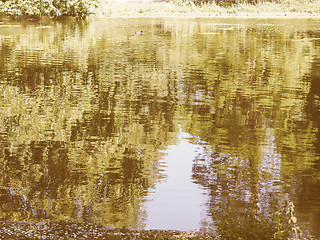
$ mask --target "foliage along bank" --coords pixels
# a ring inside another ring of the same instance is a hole
[[[63,16],[70,16],[74,17],[83,18],[92,14],[93,14],[98,5],[98,0],[2,0],[0,3],[0,16],[6,16],[18,18],[34,18],[36,19],[45,16],[52,18],[55,18]]]

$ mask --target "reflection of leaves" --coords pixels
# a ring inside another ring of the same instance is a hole
[[[267,214],[255,209],[250,208],[250,206],[246,209],[242,211],[236,211],[233,207],[231,202],[227,202],[223,203],[219,202],[217,210],[212,211],[219,236],[223,239],[288,239],[290,235],[290,227],[288,224],[285,212],[280,209],[281,213],[276,211],[277,205],[275,205],[275,209],[272,209],[273,212],[271,214]]]
[[[231,31],[215,29],[221,34],[208,36],[194,33],[208,32],[209,25],[198,22],[184,22],[156,24],[137,19],[131,21],[119,20],[111,24],[97,23],[69,23],[64,25],[56,23],[48,35],[45,29],[22,28],[12,33],[7,33],[11,37],[1,40],[1,104],[0,129],[3,148],[1,170],[14,176],[14,181],[9,181],[7,173],[0,178],[4,186],[29,187],[33,198],[42,197],[37,203],[39,208],[50,212],[61,212],[61,218],[69,218],[71,214],[68,209],[77,208],[72,199],[79,198],[77,209],[84,209],[94,202],[101,221],[112,224],[123,221],[128,225],[135,221],[141,199],[162,175],[158,170],[159,150],[174,142],[178,119],[184,131],[193,135],[208,147],[205,154],[196,159],[193,168],[193,180],[211,190],[211,207],[217,200],[232,199],[240,206],[249,201],[246,197],[252,195],[251,202],[262,201],[268,207],[268,202],[257,198],[263,187],[272,182],[275,172],[291,179],[292,171],[310,171],[315,155],[312,145],[317,137],[313,123],[304,112],[305,101],[303,97],[309,90],[307,82],[301,82],[301,77],[308,74],[312,57],[317,48],[309,41],[293,41],[305,37],[295,29],[286,27],[272,28],[258,28],[254,26],[238,25]],[[129,35],[127,30],[142,23],[150,34],[145,34],[143,40]],[[271,167],[266,160],[281,161],[281,169]],[[275,196],[280,192],[270,190],[268,194]],[[48,195],[53,202],[49,203],[44,200]],[[265,147],[272,146],[271,154]],[[26,33],[30,41],[23,40]],[[269,179],[262,177],[262,171]],[[182,35],[197,36],[186,38]],[[260,170],[262,163],[266,169]],[[214,37],[214,42],[207,38]]]
[[[203,39],[208,36],[201,35],[196,44],[199,55],[193,55],[189,69],[190,74],[186,74],[185,79],[182,84],[189,94],[181,94],[184,101],[184,111],[186,121],[182,121],[183,126],[188,132],[197,137],[205,147],[204,154],[198,156],[194,163],[193,170],[193,181],[204,186],[210,196],[209,205],[215,208],[217,201],[231,200],[239,204],[238,208],[243,208],[242,204],[257,200],[259,205],[267,209],[272,198],[284,198],[284,192],[298,194],[305,199],[305,194],[312,194],[311,203],[317,195],[315,190],[310,192],[310,186],[319,189],[318,152],[318,112],[310,109],[306,112],[306,105],[314,107],[312,101],[317,100],[319,76],[317,64],[319,60],[314,60],[311,52],[319,52],[319,47],[309,41],[300,41],[306,37],[305,29],[294,36],[292,29],[268,28],[251,27],[247,28],[238,27],[238,33],[223,33],[215,36],[213,45]],[[219,156],[228,156],[226,161],[219,163]],[[313,88],[310,89],[310,79],[307,79],[311,71]],[[293,189],[287,189],[282,186],[293,186]],[[305,54],[304,48],[308,49],[309,54]],[[290,57],[290,61],[284,60]],[[301,73],[296,67],[300,67]],[[306,101],[308,94],[310,99]],[[252,197],[259,195],[259,198]],[[315,208],[314,213],[318,212]]]
[[[116,44],[113,48],[99,46],[110,43],[92,43],[92,39],[80,40],[83,29],[81,24],[75,26],[71,23],[70,29],[63,29],[45,37],[45,42],[41,41],[42,35],[35,30],[34,35],[36,50],[32,46],[24,47],[18,36],[14,41],[16,49],[11,52],[14,56],[9,61],[5,60],[1,73],[5,78],[1,87],[3,94],[0,99],[3,104],[3,114],[0,118],[3,147],[9,153],[1,156],[1,170],[7,169],[7,173],[14,176],[14,180],[8,180],[7,174],[1,176],[1,180],[5,186],[27,187],[28,203],[33,205],[27,212],[30,218],[72,219],[98,221],[106,225],[129,226],[133,227],[141,224],[139,218],[141,203],[148,191],[162,176],[157,162],[162,155],[158,151],[174,141],[175,136],[174,107],[176,103],[174,85],[170,86],[163,77],[166,73],[161,72],[157,73],[146,64],[153,64],[157,46],[150,45],[155,50],[131,60],[123,51],[122,46]],[[31,209],[36,209],[44,214],[31,215]],[[118,79],[118,73],[128,76],[124,79]],[[145,63],[140,69],[135,66],[141,61]],[[15,68],[16,75],[5,74]],[[18,163],[15,167],[11,167],[12,158]],[[3,217],[10,219],[12,215],[6,213]],[[95,49],[96,55],[91,55],[90,49]],[[162,77],[158,82],[154,77]],[[8,199],[7,204],[15,204]],[[13,78],[8,85],[7,80]],[[156,91],[160,85],[162,90]],[[68,38],[67,43],[62,40]],[[20,218],[29,218],[21,215]]]

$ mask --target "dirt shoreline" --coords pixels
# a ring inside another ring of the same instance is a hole
[[[199,240],[204,239],[215,239],[214,235],[205,233],[190,231],[164,230],[157,230],[149,229],[151,230],[141,229],[121,228],[109,227],[91,223],[62,221],[56,222],[43,222],[21,221],[2,220],[0,223],[0,239],[18,239],[31,240],[50,239],[54,240],[59,239],[66,239],[70,240],[73,239],[77,240],[84,239],[110,239],[114,240],[119,239],[146,239],[153,240],[166,239],[170,240],[183,239],[195,239]]]

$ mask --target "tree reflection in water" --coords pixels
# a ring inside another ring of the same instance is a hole
[[[142,227],[146,225],[144,203],[150,192],[166,175],[160,163],[165,149],[177,143],[179,126],[195,140],[188,140],[202,149],[194,161],[192,180],[201,186],[209,197],[208,212],[222,202],[229,202],[236,213],[249,208],[255,211],[268,212],[276,199],[297,201],[298,219],[319,229],[317,198],[319,149],[318,144],[318,59],[314,57],[319,51],[317,30],[318,20],[274,20],[258,19],[254,21],[243,19],[165,19],[110,19],[87,22],[56,22],[52,28],[36,28],[29,23],[16,28],[1,27],[0,63],[1,89],[0,142],[2,151],[0,156],[1,208],[0,219],[20,220],[41,219],[87,221],[116,226]],[[141,36],[128,33],[127,28],[145,33]]]

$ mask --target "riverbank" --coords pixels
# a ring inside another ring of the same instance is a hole
[[[169,1],[157,0],[94,0],[90,1],[82,0],[78,0],[72,1],[64,0],[65,4],[55,5],[53,0],[48,0],[47,6],[41,5],[34,5],[28,1],[19,0],[15,3],[14,0],[8,0],[4,2],[0,2],[0,18],[8,17],[11,19],[26,19],[36,21],[45,17],[52,19],[59,19],[68,16],[76,18],[86,18],[90,16],[103,17],[197,17],[234,17],[255,18],[294,17],[313,18],[320,17],[320,7],[319,0],[279,0],[275,2],[261,1],[256,4],[252,4],[243,2],[241,3],[231,4],[228,0],[224,1],[212,2],[204,4],[196,4],[197,1],[187,0],[173,0]]]
[[[277,3],[269,2],[261,2],[257,4],[240,3],[227,6],[223,6],[215,3],[211,3],[199,5],[189,2],[190,3],[182,2],[148,1],[125,2],[125,3],[110,2],[102,1],[100,6],[97,10],[96,16],[101,17],[244,17],[248,18],[253,17],[271,18],[278,17],[308,17],[312,18],[316,17],[320,17],[320,4],[315,1],[308,1],[304,2],[292,0],[294,1],[287,0],[289,1],[281,1]]]
[[[36,240],[45,239],[49,240],[66,239],[71,240],[98,239],[103,240],[132,239],[141,240],[139,239],[158,240],[162,239],[165,240],[190,239],[190,240],[215,239],[214,237],[207,234],[194,232],[173,231],[169,230],[145,230],[129,229],[125,228],[121,229],[117,228],[101,226],[96,224],[71,222],[64,221],[56,222],[42,222],[36,223],[32,222],[20,221],[16,222],[12,221],[0,221],[0,239],[13,239]]]

